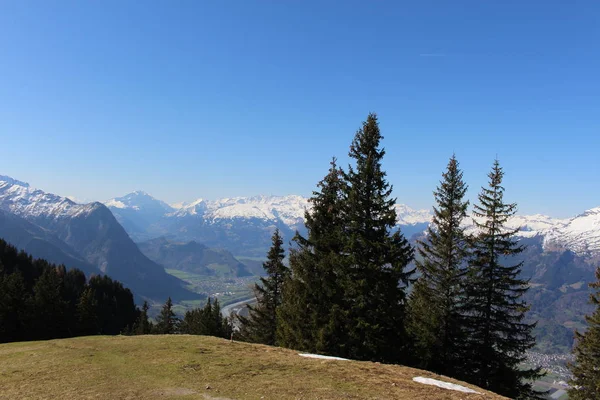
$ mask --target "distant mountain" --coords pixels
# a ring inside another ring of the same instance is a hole
[[[223,249],[212,249],[202,244],[197,243],[193,241],[185,243],[181,243],[170,241],[162,237],[137,244],[141,251],[150,259],[168,268],[191,272],[201,275],[225,277],[239,277],[252,275],[247,269],[245,265],[238,260],[229,252]]]
[[[58,249],[55,253],[59,257],[69,256],[67,267],[80,266],[74,261],[80,259],[95,267],[100,271],[122,282],[137,295],[162,301],[169,296],[175,298],[198,297],[182,288],[183,282],[166,273],[163,268],[143,255],[107,207],[100,203],[77,204],[68,199],[31,188],[28,184],[0,175],[0,209],[10,223],[3,224],[3,235],[14,238],[26,232],[38,241],[43,240],[45,244],[38,244],[48,252]],[[63,262],[45,253],[44,257],[53,262]],[[26,221],[28,225],[22,224],[19,219]],[[41,251],[31,251],[37,256]],[[19,218],[11,219],[11,215]],[[32,247],[31,241],[27,246]]]
[[[566,219],[560,219],[538,214],[527,216],[516,216],[510,219],[507,223],[507,228],[520,229],[518,235],[524,238],[530,238],[539,237],[542,241],[542,245],[543,249],[552,251],[559,250],[569,250],[580,256],[589,257],[600,256],[600,206],[586,211],[583,213],[574,217]],[[469,227],[473,230],[473,225]]]
[[[164,215],[176,211],[166,203],[156,199],[143,191],[136,191],[125,196],[108,200],[105,204],[113,213],[119,222],[125,229],[128,233],[143,237],[145,233],[151,225],[159,221]]]
[[[522,239],[521,243],[526,245],[526,250],[514,260],[509,260],[513,264],[517,261],[523,261],[521,276],[530,280],[530,288],[524,299],[531,305],[531,309],[527,316],[529,322],[538,321],[537,327],[534,332],[537,337],[537,346],[539,350],[547,352],[570,352],[574,339],[574,329],[582,330],[586,329],[586,323],[583,317],[594,309],[589,303],[589,292],[588,283],[595,281],[594,273],[598,264],[593,257],[583,254],[578,254],[571,250],[552,248],[544,245],[545,236],[538,235]]]
[[[289,241],[297,230],[304,234],[304,213],[310,206],[308,199],[298,195],[280,196],[262,196],[226,198],[214,201],[199,199],[193,202],[170,206],[142,192],[135,192],[123,197],[109,200],[106,204],[136,242],[162,236],[181,241],[196,241],[211,247],[221,247],[243,256],[264,256],[273,230],[277,227],[283,232],[285,240]],[[542,215],[516,216],[508,221],[508,226],[521,229],[519,235],[524,238],[541,237],[543,248],[550,250],[570,250],[579,255],[591,256],[600,255],[600,206],[569,219],[560,219]],[[405,205],[396,204],[397,226],[408,238],[422,233],[427,227],[432,217],[432,210],[415,210]],[[469,217],[466,225],[473,225]]]
[[[152,219],[154,223],[145,225],[146,229],[139,229],[142,224],[123,224],[134,240],[141,241],[154,237],[164,236],[179,241],[196,241],[212,248],[225,248],[236,255],[247,256],[264,257],[270,244],[270,239],[274,229],[279,227],[287,243],[292,238],[297,230],[301,233],[305,233],[304,214],[310,204],[307,198],[295,195],[287,196],[262,196],[226,198],[214,201],[199,199],[193,202],[173,205],[174,211],[164,210],[155,207]],[[398,219],[399,226],[405,235],[410,236],[425,229],[431,217],[427,210],[414,210],[404,205],[397,205]],[[134,215],[144,213],[144,205],[133,201],[126,203],[118,199],[126,198],[135,199],[132,193],[122,198],[112,199],[105,203],[120,221],[135,221],[139,218]],[[156,204],[165,202],[151,198]]]

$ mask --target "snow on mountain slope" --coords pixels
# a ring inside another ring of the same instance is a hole
[[[160,211],[164,213],[172,212],[174,209],[166,203],[155,198],[143,191],[136,191],[121,197],[111,199],[103,203],[110,208],[141,210],[148,209]]]
[[[207,211],[207,217],[212,220],[221,219],[248,218],[257,218],[271,220],[279,219],[288,226],[294,226],[303,222],[304,214],[309,204],[307,199],[301,196],[293,195],[280,197],[276,196],[258,196],[247,198],[227,198],[216,201]]]
[[[564,220],[564,225],[560,225],[546,231],[545,234],[544,246],[561,246],[569,249],[580,255],[584,255],[590,253],[596,253],[600,252],[600,206],[589,210],[569,220]]]
[[[579,255],[600,254],[600,207],[585,211],[584,213],[569,219],[560,219],[538,214],[526,216],[517,215],[508,220],[506,227],[510,229],[515,229],[519,228],[518,236],[528,238],[538,236],[543,237],[543,245],[545,249],[551,249],[555,248],[564,249],[568,249]],[[467,224],[468,226],[467,231],[471,233],[475,232],[475,227],[469,218]]]
[[[154,208],[160,218],[182,220],[200,218],[203,224],[214,224],[226,221],[239,221],[256,219],[267,222],[281,222],[293,230],[303,223],[305,211],[311,208],[307,198],[296,195],[286,196],[261,196],[225,198],[213,201],[202,199],[189,203],[180,203],[175,207],[150,197],[154,203],[160,203],[161,207]],[[569,219],[560,219],[538,214],[524,216],[519,214],[508,221],[507,227],[513,229],[519,228],[519,236],[528,238],[538,236],[544,237],[544,247],[558,247],[567,248],[579,254],[587,252],[600,253],[600,207],[587,211],[579,216]],[[404,227],[405,232],[413,232],[408,227],[420,230],[430,222],[432,217],[432,210],[416,210],[398,203],[395,207],[398,217],[398,225]],[[146,201],[149,196],[142,192],[135,192],[121,198],[114,199],[106,203],[116,214],[122,214],[124,210],[135,211],[144,209],[141,199]],[[476,232],[470,216],[465,222],[470,233]]]
[[[255,218],[266,220],[279,220],[291,227],[303,223],[305,210],[310,209],[310,204],[307,198],[297,195],[289,195],[287,196],[260,196],[227,198],[211,201],[201,199],[189,204],[180,204],[178,210],[171,214],[171,216],[182,217],[193,215],[201,215],[205,220],[214,221],[222,219]],[[415,210],[405,205],[399,204],[396,207],[399,225],[412,225],[430,222],[431,212],[427,210]]]
[[[415,210],[405,205],[401,204],[396,204],[395,207],[397,215],[398,225],[409,225],[426,224],[430,222],[432,217],[432,210]]]
[[[212,222],[219,220],[232,219],[246,219],[255,218],[269,221],[276,220],[280,220],[285,224],[289,226],[294,226],[302,222],[304,217],[304,213],[309,204],[307,199],[301,196],[293,195],[287,196],[265,196],[243,197],[225,198],[214,201],[200,199],[188,204],[181,204],[179,209],[167,216],[182,218],[189,216],[200,216],[205,220]]]
[[[52,194],[30,187],[29,184],[4,176],[0,176],[0,208],[22,217],[32,218],[41,217],[58,219],[64,217],[73,217],[88,214],[100,205],[100,203],[78,204],[66,198]]]
[[[510,230],[519,229],[518,236],[527,238],[542,235],[546,235],[547,231],[558,229],[566,225],[568,220],[557,219],[555,218],[539,214],[527,216],[516,215],[509,219],[506,224],[506,228]],[[473,216],[469,216],[465,221],[467,232],[472,234],[475,233],[477,228],[473,222]],[[478,222],[482,222],[480,218],[475,218]]]

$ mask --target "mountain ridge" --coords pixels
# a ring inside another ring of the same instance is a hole
[[[6,223],[2,225],[3,236],[15,236],[15,229],[20,232],[21,237],[27,232],[31,236],[25,244],[30,243],[32,238],[43,239],[46,232],[52,236],[45,239],[47,243],[58,240],[64,244],[63,249],[55,242],[52,248],[45,247],[46,253],[41,255],[38,251],[32,251],[33,256],[46,256],[51,261],[64,262],[52,258],[47,254],[64,257],[66,252],[77,253],[66,261],[79,258],[132,289],[136,295],[156,299],[161,301],[170,296],[177,298],[181,296],[198,297],[182,288],[183,282],[165,272],[163,267],[144,256],[112,213],[104,204],[97,202],[78,204],[66,198],[34,188],[23,182],[3,176],[0,180],[0,211],[27,221],[28,225],[16,219],[4,219],[14,223],[10,226]]]

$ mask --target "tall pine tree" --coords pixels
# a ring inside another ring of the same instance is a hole
[[[515,236],[519,229],[511,229],[506,226],[508,219],[516,213],[516,203],[505,203],[502,182],[504,174],[497,159],[489,175],[489,187],[483,188],[478,197],[479,203],[474,206],[474,222],[478,232],[472,243],[473,256],[469,268],[465,306],[463,310],[468,334],[467,344],[470,373],[462,378],[485,389],[513,398],[534,398],[539,394],[532,390],[531,381],[541,376],[540,369],[524,369],[519,366],[526,358],[525,352],[535,345],[535,338],[531,335],[535,325],[522,322],[529,307],[521,298],[528,289],[528,281],[519,278],[522,263],[507,265],[510,261],[510,257],[521,253],[524,248],[519,244]]]
[[[590,295],[590,302],[597,307],[592,315],[586,317],[588,328],[585,334],[577,333],[577,343],[574,349],[575,361],[571,368],[573,375],[569,392],[569,398],[575,400],[583,400],[600,399],[600,266],[596,271],[596,275],[597,281],[589,285],[597,291]]]
[[[427,230],[427,238],[419,242],[418,252],[420,256],[416,263],[421,275],[417,281],[410,296],[408,325],[411,338],[412,355],[415,366],[449,376],[458,376],[464,367],[461,345],[464,341],[460,308],[463,296],[463,283],[468,253],[468,244],[462,223],[465,218],[469,202],[464,199],[467,189],[459,163],[453,155],[438,187],[434,194],[436,205],[432,221]]]
[[[248,306],[249,316],[247,317],[240,316],[240,335],[243,340],[270,345],[276,345],[277,319],[277,312],[282,300],[282,292],[284,284],[288,277],[289,271],[283,262],[285,256],[284,251],[282,238],[278,229],[276,229],[272,237],[272,245],[267,255],[267,261],[262,264],[268,276],[260,278],[262,284],[256,284],[254,289],[257,300],[256,306]]]
[[[285,287],[282,304],[279,310],[278,338],[280,345],[305,351],[336,355],[341,354],[344,343],[341,327],[345,312],[341,288],[341,281],[344,277],[342,252],[344,223],[341,198],[344,185],[342,178],[342,172],[337,166],[334,157],[327,175],[318,185],[320,190],[313,192],[313,197],[309,200],[312,209],[305,212],[305,224],[308,233],[306,238],[297,233],[293,240],[297,246],[290,251],[289,261],[291,276]]]
[[[406,338],[405,329],[405,290],[413,271],[406,269],[413,258],[413,249],[400,231],[394,230],[397,220],[395,208],[396,199],[391,197],[393,187],[385,180],[386,174],[381,167],[385,151],[380,145],[382,139],[376,115],[371,113],[357,132],[351,145],[349,155],[355,162],[344,175],[346,183],[344,197],[345,238],[343,251],[347,262],[345,266],[346,277],[343,290],[347,305],[348,322],[344,328],[348,338],[345,344],[345,355],[353,359],[387,361],[402,361],[405,355]]]

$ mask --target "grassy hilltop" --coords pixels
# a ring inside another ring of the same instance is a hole
[[[321,360],[301,357],[294,351],[273,347],[235,342],[209,337],[181,335],[158,336],[97,336],[35,342],[0,344],[0,399],[98,399],[208,399],[219,400],[244,399],[498,399],[502,397],[465,384],[483,394],[467,394],[412,382],[414,376],[440,377],[428,372],[410,368],[366,362]],[[443,376],[444,381],[461,383]]]

